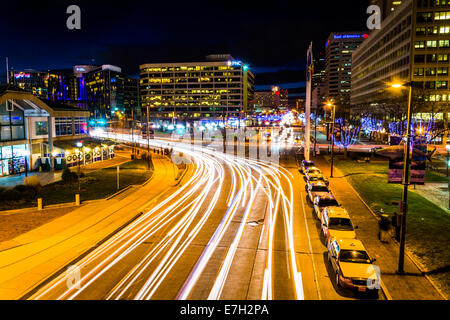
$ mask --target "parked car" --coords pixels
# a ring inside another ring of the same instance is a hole
[[[313,173],[306,175],[303,178],[306,183],[311,182],[320,181],[324,182],[327,186],[329,185],[329,181],[327,177],[326,177],[321,173],[316,173],[312,174]]]
[[[322,195],[331,193],[331,191],[327,185],[323,182],[319,181],[315,182],[312,182],[308,184],[307,193],[308,191],[308,196],[311,202],[313,203],[315,198]]]
[[[356,237],[355,229],[358,228],[353,226],[352,222],[348,213],[344,208],[340,207],[326,207],[322,212],[321,218],[322,226],[322,230],[323,234],[326,239],[327,245],[332,238],[346,239],[355,239]]]
[[[315,167],[310,167],[306,169],[305,174],[305,179],[308,180],[312,177],[314,176],[318,176],[323,175],[321,170],[319,168]]]
[[[378,292],[380,285],[379,269],[372,264],[376,259],[371,259],[368,254],[361,241],[354,239],[340,239],[336,238],[331,240],[328,246],[328,258],[335,273],[336,281],[337,286],[351,289],[360,292]]]
[[[303,160],[301,164],[300,171],[299,169],[300,173],[304,174],[307,168],[312,167],[314,166],[314,162],[313,161],[309,161]]]
[[[316,197],[314,200],[314,211],[316,215],[316,216],[320,221],[322,213],[322,212],[325,208],[330,207],[338,207],[340,206],[338,202],[334,196],[330,193],[326,193]]]

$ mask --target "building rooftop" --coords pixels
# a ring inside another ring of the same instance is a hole
[[[2,104],[9,100],[13,101],[13,105],[23,110],[29,110],[41,113],[47,113],[52,116],[57,117],[68,117],[72,116],[89,117],[90,115],[89,111],[79,109],[73,106],[47,100],[40,99],[32,94],[12,84],[8,84],[4,85],[0,85],[0,104]]]

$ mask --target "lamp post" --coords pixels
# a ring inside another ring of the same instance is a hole
[[[314,156],[317,156],[317,151],[316,153],[317,149],[317,107],[315,108],[315,112],[314,119],[315,117],[314,132]]]
[[[450,154],[450,145],[446,145],[447,154],[446,169],[446,176],[449,177],[449,170]]]
[[[408,99],[407,116],[407,121],[406,136],[404,157],[403,180],[403,193],[401,207],[402,214],[401,217],[400,247],[399,252],[398,273],[403,275],[404,271],[404,257],[405,253],[406,231],[406,219],[408,208],[408,187],[410,183],[410,167],[410,148],[411,128],[412,110],[411,106],[412,96],[412,87],[413,83],[411,82],[403,85],[401,84],[393,84],[392,87],[397,88],[409,87]]]
[[[134,112],[133,108],[131,109],[132,117],[131,129],[132,137],[132,157],[133,159],[135,158],[135,154],[134,137]]]
[[[147,158],[148,170],[150,170],[150,152],[149,143],[150,139],[149,132],[150,134],[149,123],[149,106],[147,103]]]
[[[333,103],[329,102],[328,104],[327,102],[327,106],[332,108],[332,120],[331,139],[331,163],[330,178],[333,178],[334,157],[334,150],[335,138],[334,134],[335,126],[335,113],[336,107]]]
[[[78,151],[79,151],[77,155],[78,171],[78,192],[79,194],[81,189],[80,182],[80,178],[81,172],[80,163],[81,149],[83,146],[83,144],[81,140],[79,143],[78,141],[76,145],[78,149]]]

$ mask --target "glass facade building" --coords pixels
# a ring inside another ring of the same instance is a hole
[[[147,105],[150,110],[150,119],[195,119],[208,118],[223,119],[247,114],[249,102],[254,100],[254,77],[250,70],[240,61],[230,60],[224,61],[212,61],[193,63],[180,63],[146,64],[140,66],[140,94],[142,114],[146,114]]]
[[[395,82],[407,83],[411,77],[414,82],[414,96],[420,99],[420,112],[427,112],[427,108],[436,104],[447,105],[450,99],[449,74],[450,50],[450,2],[439,0],[405,0],[382,22],[382,28],[373,32],[369,38],[354,52],[353,57],[352,92],[351,97],[352,108],[356,110],[370,104],[375,112],[378,105],[386,103],[393,98],[393,93],[388,91],[389,84]],[[419,100],[414,103],[418,106]]]

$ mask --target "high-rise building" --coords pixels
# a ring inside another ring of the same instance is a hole
[[[382,15],[382,19],[384,19],[390,14],[399,6],[402,4],[402,0],[370,0],[370,4],[378,5],[380,7]],[[431,0],[429,1],[433,1],[435,0]]]
[[[278,86],[271,86],[272,100],[272,104],[274,108],[280,111],[289,109],[289,99],[288,90],[286,89],[282,89]]]
[[[125,76],[119,67],[108,65],[99,66],[85,65],[77,65],[71,69],[53,70],[45,72],[30,70],[17,71],[13,70],[10,71],[10,83],[43,99],[62,102],[73,105],[82,110],[90,110],[91,116],[95,118],[111,118],[118,112],[131,118],[131,109],[134,109],[136,115],[140,111],[139,104],[139,81]]]
[[[9,70],[9,82],[14,85],[42,99],[47,99],[48,95],[47,85],[49,78],[48,73],[29,69],[23,70]]]
[[[295,108],[297,112],[301,113],[305,112],[305,110],[306,100],[304,99],[296,99],[295,102]]]
[[[332,33],[329,37],[326,44],[326,53],[325,66],[326,64],[324,94],[327,99],[333,100],[337,106],[337,112],[342,113],[348,113],[350,105],[350,97],[352,70],[352,54],[368,36],[366,33],[360,32],[346,32],[344,33]]]
[[[121,71],[121,68],[110,65],[104,65],[87,73],[86,74],[87,99],[91,115],[95,118],[105,118],[109,119],[115,115],[125,114],[124,99],[124,77]]]
[[[247,66],[241,61],[235,60],[229,55],[208,56],[206,62],[192,62],[170,63],[144,64],[140,66],[140,94],[142,113],[145,114],[148,106],[150,110],[150,118],[154,119],[175,121],[177,119],[185,120],[190,119],[201,119],[212,118],[225,120],[231,117],[244,117],[249,108],[249,102],[254,100],[254,76]]]
[[[413,102],[416,111],[429,112],[432,105],[436,109],[438,105],[445,108],[450,100],[449,83],[450,33],[450,1],[441,1],[404,0],[402,4],[390,15],[383,21],[381,29],[373,32],[370,37],[353,54],[352,92],[351,99],[353,112],[359,112],[363,109],[372,112],[382,111],[380,107],[392,104],[397,94],[387,89],[392,82],[409,83],[411,76],[414,83],[413,95]],[[406,99],[401,100],[406,104]],[[394,107],[399,109],[398,105]]]
[[[312,89],[313,89],[320,85],[325,81],[326,77],[326,63],[325,56],[323,52],[318,53],[320,54],[314,56],[313,58],[314,68],[314,72],[312,78]]]
[[[124,105],[125,113],[129,116],[133,114],[136,120],[138,118],[141,112],[140,106],[139,91],[139,79],[135,79],[126,77],[124,79]]]
[[[254,94],[254,107],[255,111],[261,111],[271,109],[273,108],[273,106],[272,91],[256,91]]]

